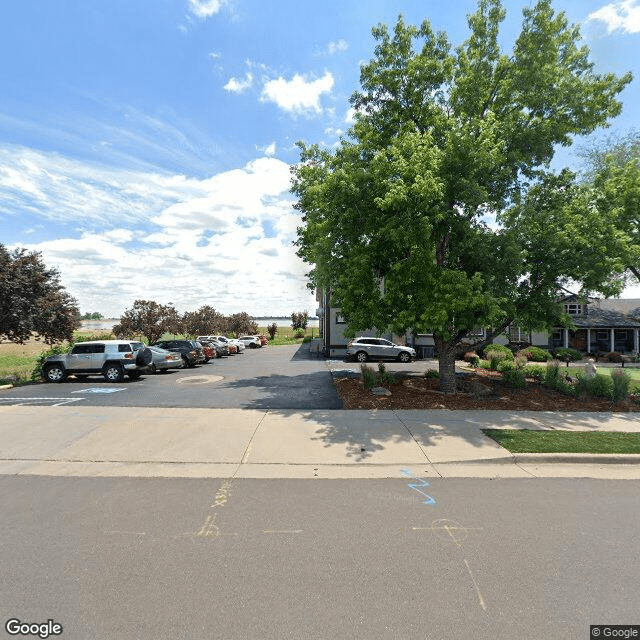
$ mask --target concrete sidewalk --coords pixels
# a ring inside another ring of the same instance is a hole
[[[637,414],[484,411],[375,411],[318,410],[308,411],[53,406],[0,406],[0,474],[72,476],[296,478],[370,478],[405,477],[407,468],[415,477],[555,477],[640,478],[640,456],[608,456],[511,454],[481,432],[487,428],[565,429],[595,431],[640,431]]]

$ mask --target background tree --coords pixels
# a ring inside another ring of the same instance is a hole
[[[37,339],[42,339],[49,344],[73,339],[73,331],[80,327],[78,302],[67,293],[61,284],[58,271],[52,268],[47,268],[38,252],[29,252],[23,249],[9,251],[0,243],[0,337],[4,337],[13,342],[23,343],[35,333]]]
[[[294,312],[291,314],[292,326],[293,329],[301,329],[306,330],[308,323],[309,315],[306,310],[303,312]]]
[[[240,312],[227,317],[227,325],[228,331],[234,333],[236,337],[244,334],[255,335],[258,331],[258,326],[256,322],[252,320],[250,316],[245,312]]]
[[[132,308],[125,311],[121,317],[118,325],[114,326],[113,332],[117,337],[145,336],[150,344],[159,340],[164,333],[175,328],[179,315],[172,304],[163,305],[154,301],[136,300]]]
[[[640,132],[632,131],[622,136],[611,136],[604,141],[596,143],[580,153],[586,163],[583,179],[585,188],[591,188],[592,198],[595,207],[604,215],[616,215],[618,228],[627,234],[628,246],[625,268],[640,283]]]
[[[273,322],[273,323],[267,326],[267,331],[271,339],[272,340],[273,340],[278,331],[278,327],[276,322]]]
[[[222,334],[226,332],[227,318],[209,305],[205,305],[196,311],[192,312],[188,312],[183,315],[183,329],[186,334],[194,336],[201,335],[209,335],[221,333]]]
[[[582,213],[578,206],[552,206],[559,193],[553,177],[543,175],[557,144],[570,145],[572,135],[589,133],[621,111],[616,95],[631,81],[631,75],[595,74],[577,27],[569,26],[564,13],[556,14],[547,0],[525,9],[522,29],[509,56],[502,54],[497,40],[504,11],[498,0],[480,0],[477,12],[468,18],[470,37],[452,53],[445,33],[435,34],[426,20],[420,27],[407,26],[400,17],[391,35],[384,24],[372,30],[377,43],[374,59],[361,67],[361,90],[350,98],[357,118],[349,136],[335,152],[301,144],[301,161],[293,170],[293,189],[305,225],[298,230],[298,255],[312,265],[309,284],[330,290],[332,305],[340,307],[350,333],[372,327],[433,333],[438,354],[441,390],[455,393],[455,355],[477,326],[500,332],[516,319],[529,329],[547,324],[544,312],[557,306],[555,286],[580,272],[576,270],[541,273],[524,238],[535,228],[530,199],[522,211],[503,220],[504,228],[489,225],[493,216],[521,203],[531,181],[543,184],[539,197],[550,198],[548,220],[558,234],[553,248],[566,256],[571,250],[574,228],[592,234],[574,219]],[[616,286],[604,269],[588,283],[591,291],[612,291]],[[532,296],[541,306],[533,307]]]

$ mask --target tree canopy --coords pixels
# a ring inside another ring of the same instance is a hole
[[[615,240],[611,220],[588,214],[587,200],[572,189],[573,176],[565,172],[557,176],[547,173],[556,145],[570,145],[573,135],[589,133],[620,113],[621,103],[615,98],[631,80],[631,75],[595,74],[577,27],[569,25],[564,13],[555,13],[549,0],[541,0],[523,11],[522,29],[509,56],[501,52],[498,42],[499,28],[505,14],[499,0],[480,0],[476,13],[468,17],[470,36],[453,51],[445,33],[435,33],[427,20],[416,28],[399,18],[392,32],[382,24],[372,30],[377,44],[373,59],[361,67],[361,89],[351,96],[356,122],[335,152],[301,143],[301,162],[293,168],[293,188],[304,225],[298,229],[298,255],[312,266],[309,284],[330,290],[332,305],[340,307],[350,333],[371,328],[433,333],[439,357],[441,389],[455,392],[454,357],[476,326],[500,332],[513,321],[532,328],[549,324],[548,310],[557,309],[557,286],[571,279],[594,291],[613,293],[620,284],[609,276],[616,265],[595,250]],[[590,246],[589,260],[579,264],[578,247]]]
[[[143,300],[136,300],[132,308],[125,311],[121,317],[119,324],[113,327],[113,334],[120,337],[140,335],[145,336],[150,344],[159,340],[165,332],[174,330],[178,333],[181,329],[181,319],[176,309],[171,304],[165,305],[153,301]]]
[[[29,252],[24,249],[7,250],[5,246],[0,243],[0,336],[14,342],[23,343],[33,335],[49,344],[72,339],[74,330],[81,326],[78,319],[79,311],[77,301],[68,294],[60,282],[60,276],[56,269],[46,267],[39,252]]]

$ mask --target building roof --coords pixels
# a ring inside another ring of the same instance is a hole
[[[636,299],[600,299],[593,302],[588,305],[586,312],[580,315],[572,316],[573,323],[579,328],[640,328],[640,300]]]

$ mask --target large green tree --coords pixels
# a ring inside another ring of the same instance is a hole
[[[145,336],[151,345],[160,339],[164,333],[181,329],[181,319],[173,304],[161,304],[154,301],[144,300],[136,300],[131,309],[127,309],[122,315],[118,324],[113,327],[113,334],[119,337]]]
[[[33,335],[49,344],[72,339],[74,330],[80,326],[78,305],[76,300],[68,294],[60,282],[60,277],[57,270],[46,266],[39,252],[31,252],[21,249],[10,251],[0,243],[0,338],[6,337],[10,341],[23,343]]]
[[[571,279],[583,284],[578,247],[590,237],[614,242],[611,223],[596,216],[585,216],[584,200],[566,198],[572,175],[544,175],[557,145],[569,145],[574,134],[588,134],[621,111],[617,95],[632,78],[595,74],[577,27],[569,25],[564,14],[553,12],[550,0],[541,0],[533,7],[524,9],[522,29],[509,55],[502,54],[498,41],[504,11],[499,0],[480,0],[477,11],[468,18],[470,37],[453,51],[444,33],[434,33],[428,21],[416,28],[399,19],[391,33],[383,24],[372,30],[377,43],[373,59],[361,68],[361,88],[351,98],[356,120],[347,139],[334,152],[301,143],[301,161],[293,170],[293,189],[304,224],[299,230],[298,255],[312,265],[309,284],[330,289],[332,303],[341,308],[350,332],[372,328],[433,333],[439,357],[441,389],[455,393],[454,357],[477,326],[499,333],[513,321],[532,328],[548,324],[548,311],[557,310],[556,286]],[[602,255],[592,253],[586,289],[610,294],[620,285],[609,277],[614,266]],[[546,223],[539,237],[531,237],[540,228],[536,199],[546,207]],[[538,189],[526,197],[530,183]],[[492,224],[498,214],[500,225]]]

